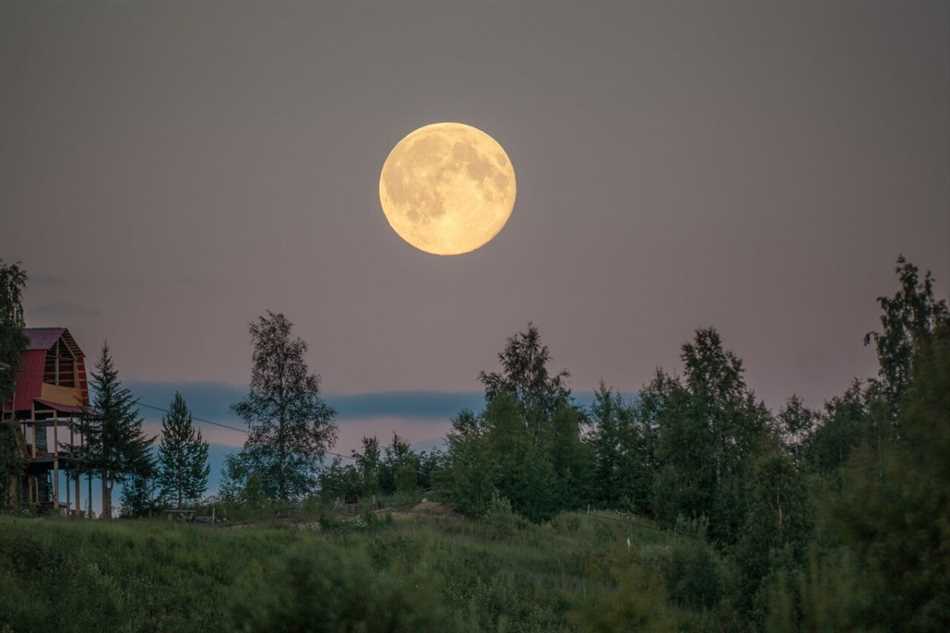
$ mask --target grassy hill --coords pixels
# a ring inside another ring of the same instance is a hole
[[[619,631],[621,619],[643,630],[699,629],[711,624],[701,608],[686,608],[697,595],[701,604],[704,589],[688,588],[682,596],[666,596],[664,586],[677,587],[677,573],[693,583],[705,573],[719,583],[718,561],[699,542],[660,531],[647,522],[615,513],[564,514],[543,525],[530,525],[512,514],[497,510],[479,523],[423,509],[390,514],[338,515],[234,527],[197,526],[158,521],[78,522],[52,519],[0,518],[0,629],[3,633],[54,630],[62,633],[97,631],[213,632],[218,631]]]

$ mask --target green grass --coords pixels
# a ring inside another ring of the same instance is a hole
[[[631,611],[645,618],[642,630],[666,630],[665,622],[688,622],[691,615],[668,606],[661,576],[677,540],[645,523],[596,514],[565,514],[539,527],[511,515],[493,516],[478,522],[449,517],[418,517],[410,521],[324,521],[322,530],[291,527],[206,527],[151,521],[88,522],[0,517],[0,629],[3,633],[115,631],[200,632],[231,631],[532,631],[619,630],[617,622],[628,622]]]

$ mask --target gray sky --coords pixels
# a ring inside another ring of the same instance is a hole
[[[944,2],[619,2],[615,3],[495,2],[55,2],[6,0],[0,7],[0,257],[22,260],[32,276],[26,303],[30,325],[67,325],[90,355],[108,337],[123,375],[141,381],[245,383],[249,372],[248,322],[265,309],[285,312],[311,346],[310,360],[330,393],[475,390],[478,370],[492,368],[506,337],[533,319],[577,390],[591,390],[601,378],[627,392],[646,382],[657,364],[678,370],[678,349],[697,326],[715,325],[748,366],[750,382],[771,406],[797,391],[816,405],[874,367],[860,337],[877,323],[876,295],[893,290],[893,262],[899,251],[936,273],[944,296],[950,271],[950,4]],[[483,128],[504,146],[517,170],[519,195],[511,221],[492,243],[471,255],[449,258],[429,256],[402,243],[385,221],[376,196],[379,170],[392,145],[417,126],[447,119]]]

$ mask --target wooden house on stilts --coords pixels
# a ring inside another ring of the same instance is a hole
[[[82,465],[79,455],[84,439],[80,431],[81,416],[89,409],[89,399],[84,354],[66,328],[28,328],[23,331],[29,342],[17,370],[14,397],[0,407],[0,422],[16,426],[18,442],[23,451],[26,464],[24,477],[10,482],[10,486],[18,489],[10,490],[21,502],[39,509],[81,514],[81,489],[79,475]]]

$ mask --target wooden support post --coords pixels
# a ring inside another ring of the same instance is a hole
[[[75,472],[76,467],[74,447],[74,436],[73,427],[74,419],[70,418],[68,425],[69,425],[69,445],[70,447],[69,454],[71,462],[71,467],[67,474],[65,483],[66,485],[66,497],[65,508],[66,506],[67,516],[71,507],[71,503],[69,481],[69,473]]]
[[[74,468],[76,472],[75,487],[75,507],[77,516],[82,517],[81,496],[81,471],[78,467],[78,460],[74,459]],[[80,433],[79,441],[80,439],[80,446],[83,446],[83,437]]]
[[[35,406],[35,402],[31,404],[31,420],[33,432],[33,439],[31,447],[31,452],[34,459],[36,458],[37,446],[37,428]]]
[[[58,509],[60,505],[59,484],[60,479],[59,464],[58,437],[58,411],[54,411],[53,426],[54,432],[53,437],[54,441],[53,462],[53,505],[54,509]],[[57,363],[57,373],[58,371],[58,361]]]

